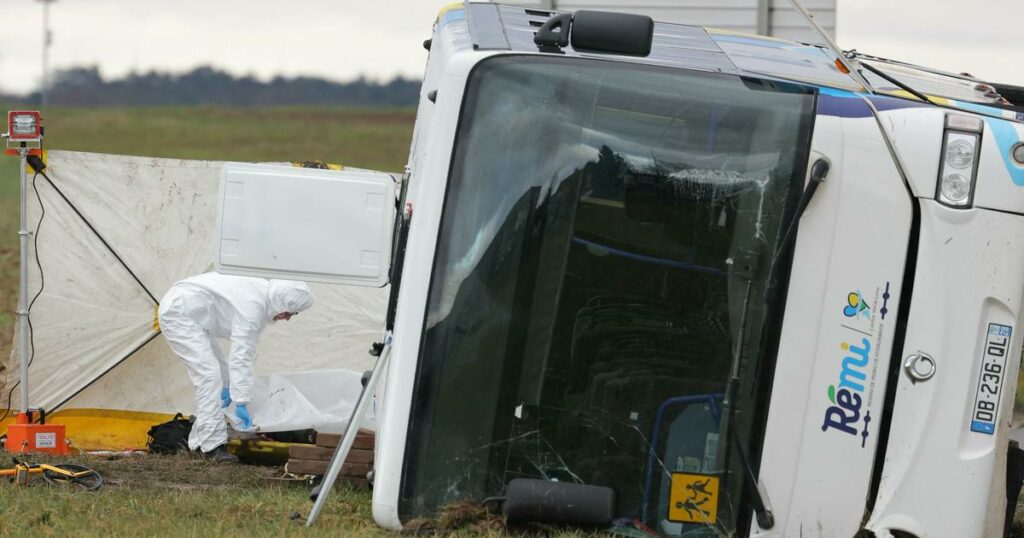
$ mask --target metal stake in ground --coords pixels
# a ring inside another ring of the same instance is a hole
[[[341,442],[336,449],[326,473],[320,486],[320,492],[307,519],[306,527],[310,527],[315,521],[323,507],[349,453],[353,445],[360,426],[370,408],[377,385],[387,367],[392,346],[392,337],[389,332],[385,338],[385,346],[378,359],[353,411]]]

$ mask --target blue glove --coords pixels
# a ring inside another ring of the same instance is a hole
[[[252,421],[246,405],[247,404],[237,404],[236,406],[235,413],[240,422],[243,430],[249,430],[252,426]]]
[[[222,408],[225,408],[229,406],[232,400],[231,399],[230,392],[228,387],[223,387],[221,392],[221,396]]]

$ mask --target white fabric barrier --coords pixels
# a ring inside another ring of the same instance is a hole
[[[35,353],[30,369],[30,405],[49,410],[90,408],[167,413],[192,413],[194,393],[181,360],[168,347],[154,326],[156,303],[174,282],[212,269],[221,162],[147,158],[60,151],[50,151],[47,171],[53,186],[40,176],[34,180],[46,212],[39,231],[35,229],[42,210],[33,192],[29,191],[29,230],[37,234],[39,250],[29,262],[30,298],[40,289],[45,275],[45,288],[31,310]],[[272,324],[262,335],[255,364],[256,375],[343,369],[361,372],[372,367],[373,359],[366,351],[382,336],[388,288],[365,288],[312,284],[314,307],[291,321]],[[5,380],[8,388],[17,380],[18,349],[14,349]],[[314,389],[315,398],[307,400],[317,406],[329,406],[330,393]],[[287,225],[288,215],[267,215]],[[37,254],[43,269],[41,276],[34,261]],[[350,397],[338,391],[339,401]],[[16,390],[12,407],[18,407]]]

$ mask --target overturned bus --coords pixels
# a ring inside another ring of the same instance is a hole
[[[390,233],[350,237],[364,226],[262,232],[302,236],[302,240],[233,242],[221,270],[238,270],[238,250],[349,244],[364,282],[390,280],[392,297],[387,330],[390,353],[377,440],[372,513],[379,524],[392,530],[452,503],[502,499],[510,481],[527,478],[611,489],[610,514],[617,525],[665,536],[997,536],[1006,523],[1008,438],[1021,349],[1020,325],[1024,271],[1024,111],[983,81],[823,47],[597,12],[562,13],[469,2],[442,11],[435,25],[408,166],[393,207],[376,214]],[[329,280],[330,268],[308,269],[268,254],[247,272]],[[367,248],[367,238],[386,237],[388,243]],[[329,211],[321,194],[309,209]]]

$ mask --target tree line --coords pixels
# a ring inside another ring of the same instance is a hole
[[[415,105],[418,101],[420,81],[398,77],[382,84],[361,78],[350,82],[337,82],[315,77],[276,77],[268,81],[262,81],[250,76],[236,76],[213,67],[203,66],[183,74],[175,74],[153,71],[141,74],[133,73],[119,79],[105,80],[97,67],[78,67],[54,72],[47,100],[49,105],[86,106],[199,105],[258,106],[290,105],[401,106]],[[40,104],[41,94],[37,91],[25,96],[0,96],[0,100],[28,105]]]

